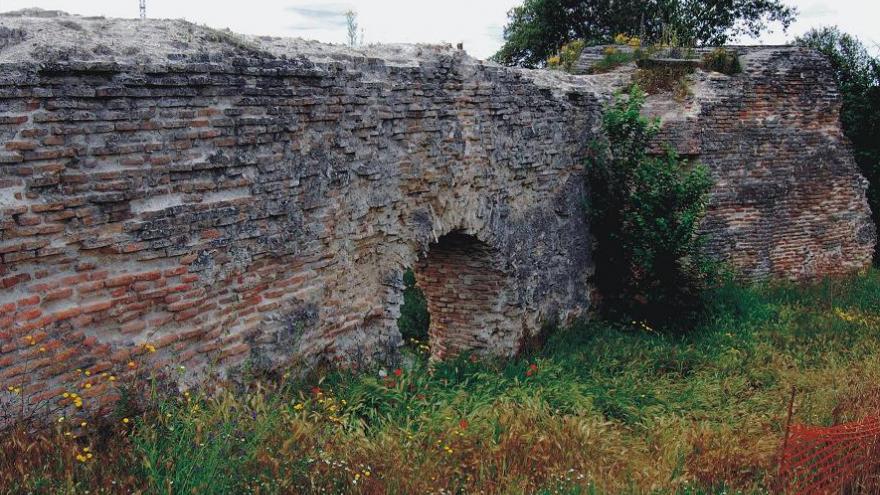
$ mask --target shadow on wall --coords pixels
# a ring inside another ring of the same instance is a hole
[[[439,238],[437,242],[430,245],[427,253],[417,264],[414,270],[416,283],[425,295],[429,316],[428,334],[432,358],[439,359],[455,355],[465,350],[481,351],[499,345],[504,346],[507,340],[502,329],[509,318],[505,313],[504,292],[509,286],[507,275],[496,267],[496,250],[472,235],[454,231]],[[493,353],[498,351],[503,349],[492,349]]]

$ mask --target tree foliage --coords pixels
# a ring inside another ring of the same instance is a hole
[[[880,59],[873,57],[855,37],[842,32],[835,26],[812,30],[797,40],[798,44],[814,48],[827,56],[834,70],[835,78],[842,96],[841,120],[844,131],[853,144],[856,161],[861,171],[870,183],[868,197],[875,223],[880,231]],[[880,245],[875,249],[875,262],[880,262]]]
[[[702,240],[698,233],[699,222],[704,212],[712,183],[706,166],[685,163],[670,149],[660,156],[648,155],[648,146],[659,130],[659,124],[639,115],[645,94],[635,86],[628,96],[618,96],[604,115],[603,128],[606,138],[593,142],[587,169],[590,228],[597,241],[594,256],[596,268],[595,281],[603,300],[603,308],[617,318],[621,316],[663,324],[671,318],[681,319],[698,309],[701,291],[705,284],[709,263],[702,253]]]
[[[769,22],[778,22],[786,29],[794,19],[796,11],[779,0],[525,0],[523,4],[508,12],[509,21],[504,30],[505,44],[494,57],[500,63],[530,67],[540,66],[563,45],[577,39],[585,40],[589,43],[608,43],[619,33],[639,36],[645,42],[659,42],[664,34],[672,32],[681,42],[705,45],[722,45],[733,37],[744,34],[757,35],[766,29]]]

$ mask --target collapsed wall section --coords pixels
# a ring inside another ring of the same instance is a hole
[[[830,65],[822,55],[814,50],[795,47],[728,47],[739,54],[743,72],[730,75],[699,70],[688,77],[689,93],[684,99],[665,94],[649,96],[645,112],[662,120],[657,150],[661,153],[660,143],[670,143],[682,157],[707,164],[715,182],[702,230],[707,240],[707,250],[749,280],[777,277],[804,279],[850,273],[867,268],[871,263],[876,235],[866,196],[867,182],[859,172],[848,140],[843,134],[840,121],[841,100]]]

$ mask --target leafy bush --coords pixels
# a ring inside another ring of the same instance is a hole
[[[718,72],[729,75],[740,73],[742,71],[742,67],[736,53],[719,47],[708,53],[703,56],[703,61],[702,65],[705,70]]]
[[[550,69],[560,69],[571,73],[575,63],[579,60],[586,43],[582,40],[575,40],[563,45],[560,49],[558,54],[548,59],[547,64]]]
[[[427,307],[427,302],[422,292],[416,285],[414,273],[410,268],[404,272],[403,278],[405,286],[404,293],[404,301],[401,307],[401,314],[397,322],[399,331],[406,342],[413,340],[422,341],[427,340],[430,321],[430,317]]]
[[[831,63],[843,101],[841,112],[841,120],[844,131],[853,144],[856,161],[862,173],[869,180],[868,199],[872,210],[875,224],[880,232],[880,59],[871,56],[865,47],[854,37],[833,28],[825,28],[811,31],[796,40],[798,44],[816,49],[824,54]],[[880,243],[875,248],[875,263],[880,264]]]
[[[603,117],[603,129],[607,137],[593,142],[587,170],[588,174],[590,227],[597,241],[594,255],[596,266],[595,280],[604,300],[604,308],[615,317],[624,316],[662,324],[693,314],[699,308],[700,294],[708,275],[709,263],[702,253],[698,225],[705,208],[712,182],[706,167],[682,162],[671,148],[659,156],[648,155],[648,146],[659,130],[659,123],[640,116],[645,94],[635,85],[627,97],[618,95]]]

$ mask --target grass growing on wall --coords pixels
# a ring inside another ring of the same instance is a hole
[[[687,335],[663,335],[640,323],[623,326],[595,322],[556,332],[541,352],[508,361],[480,361],[467,356],[430,368],[424,355],[413,356],[410,365],[358,374],[330,372],[292,383],[253,382],[243,389],[207,397],[194,391],[156,400],[146,412],[79,427],[56,421],[54,432],[15,432],[0,438],[0,493],[75,493],[267,493],[646,493],[669,494],[764,493],[772,478],[791,388],[796,385],[795,421],[825,425],[859,417],[866,396],[875,396],[880,373],[880,271],[863,276],[800,288],[785,284],[750,288],[730,286],[715,290],[704,322]]]

